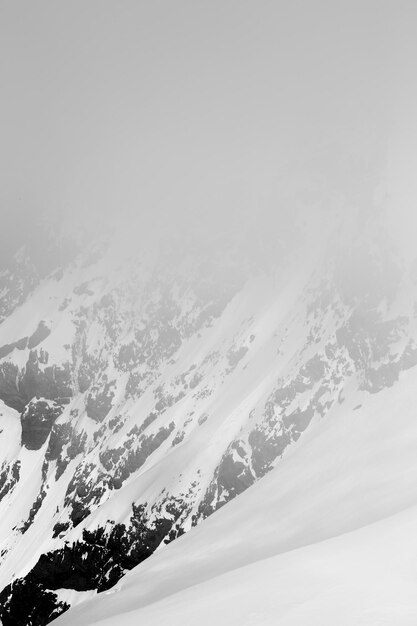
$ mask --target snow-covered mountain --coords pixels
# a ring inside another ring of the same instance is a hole
[[[112,589],[73,609],[56,621],[57,625],[90,624],[131,626],[138,624],[176,626],[193,623],[230,625],[281,624],[288,626],[414,624],[417,608],[415,559],[417,552],[417,540],[415,535],[417,470],[415,462],[417,431],[415,416],[415,394],[417,371],[413,369],[402,374],[396,386],[366,398],[364,393],[354,393],[342,404],[335,405],[328,415],[306,434],[268,475],[197,528],[155,555],[127,575]],[[355,410],[358,399],[364,404]]]
[[[280,245],[274,257],[253,255],[247,241],[215,245],[197,251],[143,244],[139,250],[113,248],[104,243],[54,250],[39,262],[29,247],[20,249],[1,273],[0,376],[0,615],[3,625],[45,625],[72,606],[56,623],[115,623],[173,624],[217,619],[221,623],[269,624],[273,613],[287,617],[287,624],[304,623],[325,586],[330,614],[351,615],[338,605],[355,553],[366,552],[361,581],[385,558],[396,560],[394,548],[379,552],[378,543],[401,532],[399,551],[412,525],[413,509],[386,522],[378,522],[413,505],[417,473],[414,456],[413,398],[417,373],[417,266],[405,262],[379,229],[341,250],[330,244],[318,250]],[[323,567],[321,582],[312,585],[313,570]],[[291,607],[300,603],[307,613],[290,616]],[[375,594],[386,594],[387,574]],[[360,578],[352,582],[352,594],[361,589]],[[375,532],[359,528],[376,523]],[[250,595],[255,578],[259,589]]]

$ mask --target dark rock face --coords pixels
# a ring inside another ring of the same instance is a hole
[[[145,510],[145,505],[133,506],[129,524],[114,524],[110,530],[100,527],[93,531],[83,530],[82,540],[58,550],[44,554],[26,577],[15,581],[4,589],[0,594],[0,618],[5,626],[44,626],[70,607],[66,603],[60,602],[53,591],[62,588],[83,591],[96,589],[100,592],[110,589],[121,577],[127,571],[133,568],[151,555],[162,541],[168,543],[182,533],[175,529],[175,525],[183,511],[182,503],[173,499],[165,503],[165,513],[152,522]],[[63,528],[57,528],[57,534]]]
[[[22,432],[22,445],[31,450],[36,450],[40,449],[47,439],[51,432],[52,426],[55,421],[62,413],[62,407],[56,403],[51,401],[47,401],[43,399],[35,399],[28,403],[21,416]]]
[[[66,363],[62,366],[53,365],[44,367],[44,354],[39,354],[34,350],[31,351],[23,374],[18,384],[19,394],[24,405],[36,396],[52,400],[59,401],[72,397],[71,369],[69,363]]]
[[[23,535],[33,523],[36,515],[41,507],[46,494],[45,484],[43,483],[40,491],[37,498],[33,504],[30,510],[28,517],[22,525],[21,531]]]
[[[112,408],[112,402],[114,397],[114,393],[113,389],[115,385],[113,382],[107,382],[107,380],[102,388],[98,386],[90,391],[86,403],[86,414],[92,419],[97,422],[102,422]]]
[[[274,460],[283,453],[285,449],[291,442],[291,437],[287,431],[280,432],[279,430],[268,433],[265,429],[257,428],[250,433],[248,441],[252,449],[252,464],[257,476],[262,477],[271,469],[271,465]]]
[[[58,601],[57,595],[48,591],[34,580],[19,579],[7,587],[0,594],[0,616],[3,626],[43,626],[49,623],[71,607],[66,603]]]
[[[19,411],[24,410],[25,402],[22,398],[17,385],[19,370],[15,364],[8,362],[0,363],[0,398],[6,405]]]
[[[83,432],[77,432],[70,424],[66,423],[61,424],[55,423],[52,427],[50,435],[48,447],[45,456],[45,462],[48,464],[56,460],[56,465],[55,480],[58,480],[62,475],[70,462],[83,452],[86,441],[86,434]]]
[[[211,482],[192,520],[194,526],[251,486],[255,482],[256,478],[250,469],[248,461],[248,450],[243,441],[236,441],[231,444],[229,448],[223,456]]]
[[[22,350],[26,349],[29,340],[27,336],[23,338],[10,344],[7,344],[1,347],[0,348],[0,359],[1,359],[7,356],[15,349]]]
[[[228,493],[228,499],[232,499],[241,493],[254,483],[255,478],[245,462],[246,458],[246,452],[241,442],[234,442],[227,453],[223,457],[218,469],[218,484],[220,488]]]
[[[12,408],[21,412],[29,401],[36,396],[61,402],[69,399],[73,395],[69,362],[61,366],[47,365],[47,354],[41,350],[39,354],[34,349],[30,354],[25,367],[21,372],[15,364],[7,361],[0,364],[0,399]]]
[[[4,496],[8,494],[18,482],[20,477],[20,461],[19,460],[11,464],[5,466],[4,465],[0,474],[0,502]]]
[[[76,469],[65,494],[65,506],[69,511],[69,518],[74,527],[81,523],[90,513],[110,490],[119,489],[128,477],[143,465],[151,454],[170,436],[174,429],[174,423],[172,422],[166,427],[161,427],[156,433],[148,435],[144,434],[138,429],[130,433],[130,437],[123,446],[116,448],[108,448],[99,455],[100,462],[105,471],[98,470],[94,464],[80,462]],[[58,460],[61,454],[58,449],[59,431],[63,436],[70,437],[69,433],[63,433],[61,425],[55,425],[51,435],[50,443],[51,453],[47,452],[47,457],[53,459],[58,455]],[[77,440],[72,443],[75,458],[83,444],[79,435]],[[157,416],[151,413],[145,420],[143,427],[151,424]],[[68,446],[65,459],[61,460],[61,464],[68,463],[68,455],[72,456]],[[58,426],[60,430],[55,434]]]
[[[28,340],[27,348],[32,349],[36,347],[49,336],[51,332],[44,321],[41,321],[38,326],[35,332],[31,336]]]
[[[162,427],[157,433],[148,436],[144,435],[140,436],[136,444],[135,448],[128,448],[108,449],[105,454],[100,457],[103,466],[109,471],[113,470],[113,476],[117,479],[123,482],[146,462],[147,458],[168,438],[173,431],[175,426],[172,421],[167,427]]]

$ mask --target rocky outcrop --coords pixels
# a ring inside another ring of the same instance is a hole
[[[62,406],[52,401],[44,399],[32,399],[26,406],[21,416],[22,434],[22,445],[31,450],[39,450],[44,444],[48,438],[51,432],[53,424],[62,413]]]
[[[5,626],[43,626],[70,607],[59,600],[53,591],[62,588],[80,591],[95,590],[102,592],[112,587],[125,572],[133,568],[151,555],[163,540],[167,543],[179,535],[174,529],[177,520],[183,512],[182,503],[172,500],[165,502],[165,512],[152,521],[152,510],[147,514],[145,505],[133,506],[129,524],[113,524],[108,528],[98,528],[92,531],[84,530],[81,540],[70,545],[66,544],[62,549],[43,554],[27,576],[12,583],[0,593],[0,616]]]

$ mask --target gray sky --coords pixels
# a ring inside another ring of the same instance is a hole
[[[68,215],[81,226],[85,221],[117,216],[122,221],[135,214],[134,228],[158,219],[167,229],[176,223],[194,222],[208,228],[234,224],[258,211],[277,215],[295,188],[313,186],[320,198],[320,184],[352,194],[380,171],[386,159],[386,148],[398,111],[407,64],[414,64],[407,47],[415,31],[415,2],[386,1],[208,0],[0,0],[1,211],[18,210],[25,217],[44,209],[52,219]]]

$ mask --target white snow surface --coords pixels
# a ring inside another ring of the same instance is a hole
[[[415,368],[401,374],[399,383],[376,394],[357,393],[337,405],[293,446],[275,469],[237,498],[185,535],[159,551],[126,575],[111,592],[100,594],[74,607],[53,622],[60,626],[70,625],[167,626],[185,625],[254,626],[278,624],[286,626],[338,626],[415,625],[417,621],[417,465],[414,458],[417,445],[417,421],[415,417],[415,395],[417,372]]]

